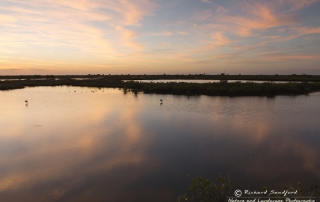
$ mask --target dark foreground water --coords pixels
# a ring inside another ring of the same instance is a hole
[[[292,184],[298,181],[313,182],[320,182],[320,94],[316,93],[308,96],[298,96],[294,97],[280,96],[274,98],[260,97],[217,97],[199,96],[195,97],[164,95],[125,94],[116,89],[105,89],[70,87],[38,87],[9,91],[0,91],[0,201],[30,201],[34,202],[53,201],[137,201],[176,201],[178,196],[186,191],[193,177],[202,176],[215,181],[220,172],[232,177],[241,186],[259,190],[264,185],[275,189],[284,184]],[[165,100],[161,106],[159,99]]]

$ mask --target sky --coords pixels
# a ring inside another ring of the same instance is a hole
[[[0,0],[0,75],[53,74],[194,74],[200,73],[213,74],[320,74],[320,0],[27,0]]]

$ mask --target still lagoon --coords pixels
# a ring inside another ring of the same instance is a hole
[[[36,87],[0,92],[0,201],[12,202],[17,201],[81,201],[134,201],[177,201],[178,196],[186,192],[192,178],[199,176],[215,181],[219,174],[229,175],[241,187],[258,190],[264,186],[268,186],[274,189],[301,181],[309,183],[320,183],[320,93],[300,96],[252,97],[226,97],[161,95],[125,93],[118,89],[103,88],[65,87]]]

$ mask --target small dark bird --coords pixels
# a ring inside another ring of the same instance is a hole
[[[25,99],[25,103],[28,103],[27,99],[26,101]]]
[[[163,102],[162,98],[161,100],[160,98],[160,102]]]

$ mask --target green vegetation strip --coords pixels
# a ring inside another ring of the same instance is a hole
[[[308,201],[309,198],[316,202],[320,202],[320,192],[319,183],[303,183],[299,182],[295,185],[286,186],[284,185],[282,189],[278,190],[273,190],[268,187],[264,187],[259,190],[255,190],[255,192],[259,192],[252,196],[251,200],[245,200],[241,197],[239,198],[235,196],[235,190],[248,190],[236,184],[229,176],[225,177],[220,173],[216,184],[207,179],[200,177],[193,178],[191,184],[188,189],[188,192],[178,197],[178,202],[219,202],[242,201],[254,201],[256,202],[260,200],[254,200],[254,198],[258,199],[262,196],[261,200],[271,201],[267,199],[272,197],[273,201],[280,199],[279,201],[287,201],[286,198],[297,198],[304,201]],[[241,195],[244,197],[246,195]]]
[[[0,76],[1,81],[0,84],[0,90],[7,90],[38,86],[61,86],[65,85],[72,86],[99,87],[121,88],[125,91],[131,91],[135,93],[141,92],[145,93],[162,94],[189,95],[200,95],[223,96],[264,96],[287,95],[297,95],[320,91],[320,80],[319,76],[314,76],[308,77],[308,75],[299,76],[254,76],[240,76],[248,79],[255,80],[262,77],[268,78],[269,81],[274,81],[279,77],[283,77],[279,80],[286,81],[293,81],[290,79],[297,78],[291,83],[274,83],[270,82],[260,83],[244,82],[228,83],[228,78],[235,78],[239,79],[240,75],[234,76],[226,76],[222,75],[216,76],[206,76],[202,75],[204,79],[216,77],[212,79],[221,80],[217,83],[187,83],[183,82],[151,83],[135,82],[131,80],[146,79],[168,79],[169,76],[172,79],[199,79],[200,75],[183,76],[165,75],[158,76],[152,75],[148,76],[142,75],[138,76],[122,75],[97,75],[93,76],[88,76],[7,76]],[[129,80],[128,82],[124,82],[123,80]]]

